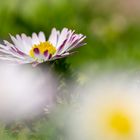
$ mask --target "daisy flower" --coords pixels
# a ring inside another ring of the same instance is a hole
[[[42,63],[46,61],[49,61],[65,57],[73,53],[74,52],[71,52],[72,49],[77,48],[85,44],[83,41],[86,37],[84,35],[80,34],[76,34],[75,31],[70,30],[66,28],[64,28],[61,32],[53,28],[48,40],[46,40],[45,34],[42,32],[38,33],[40,34],[33,33],[31,37],[28,36],[24,34],[14,36],[10,35],[13,44],[8,42],[4,40],[4,45],[1,44],[0,47],[0,59],[19,63],[19,64],[23,64],[28,63],[37,64]]]
[[[121,74],[115,74],[101,77],[98,77],[98,79],[91,80],[84,88],[79,90],[78,93],[81,93],[80,98],[78,103],[78,107],[72,108],[70,113],[72,116],[70,123],[70,127],[68,130],[69,136],[70,134],[70,139],[77,140],[140,140],[140,93],[139,95],[140,88],[139,83],[139,79],[135,77],[128,77]]]

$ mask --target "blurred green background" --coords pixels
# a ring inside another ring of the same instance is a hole
[[[73,67],[79,67],[84,64],[88,63],[101,64],[108,64],[112,66],[127,66],[131,67],[135,65],[139,66],[140,56],[140,27],[139,23],[140,19],[140,2],[137,0],[105,0],[107,1],[99,0],[0,0],[0,35],[1,39],[9,39],[7,34],[12,33],[10,34],[14,35],[18,33],[25,33],[29,35],[33,32],[45,31],[46,36],[49,36],[51,29],[54,27],[61,30],[64,26],[74,30],[78,33],[82,33],[87,36],[86,43],[87,41],[87,45],[79,49],[79,53],[68,58],[67,62],[70,62]]]
[[[107,66],[114,68],[124,67],[125,68],[134,68],[140,66],[140,4],[139,0],[73,0],[0,0],[0,38],[1,40],[5,39],[10,40],[9,33],[13,35],[24,33],[31,35],[33,31],[37,33],[42,30],[49,37],[52,28],[55,27],[60,30],[65,27],[72,29],[76,31],[76,33],[81,33],[87,36],[86,43],[87,41],[87,45],[82,47],[78,49],[79,52],[74,55],[67,58],[67,62],[71,65],[72,69],[80,69],[84,65],[91,65],[98,66],[103,68]],[[0,130],[0,139],[5,140],[47,140],[65,140],[65,135],[63,131],[63,119],[67,119],[67,114],[65,113],[64,118],[61,116],[60,122],[54,121],[53,117],[51,116],[49,121],[42,120],[36,124],[35,130],[31,131],[27,129],[15,129],[11,132],[7,131],[3,125]],[[63,110],[63,107],[58,111]]]

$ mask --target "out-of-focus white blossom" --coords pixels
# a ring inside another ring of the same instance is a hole
[[[118,74],[114,73],[114,74],[107,75],[99,77],[94,77],[90,76],[95,80],[92,80],[85,86],[77,91],[80,95],[80,99],[78,103],[78,107],[71,110],[72,117],[72,121],[70,121],[71,128],[70,126],[69,132],[73,132],[70,135],[70,139],[77,140],[140,140],[140,91],[139,78],[135,76],[127,77],[122,74]]]
[[[9,64],[4,64],[0,63],[1,68],[0,69],[0,121],[6,121],[6,122],[23,119],[31,119],[38,116],[43,113],[44,113],[44,110],[45,106],[49,106],[50,110],[53,105],[54,96],[56,91],[56,83],[52,76],[50,72],[43,73],[42,71],[37,68],[36,69],[22,66],[17,66]]]

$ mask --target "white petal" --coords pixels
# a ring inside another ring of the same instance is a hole
[[[20,55],[16,53],[16,50],[14,46],[7,41],[5,39],[4,42],[6,45],[1,45],[0,43],[0,52],[1,52],[14,55],[14,56],[17,55],[15,56]]]
[[[20,54],[11,50],[8,50],[0,49],[0,55],[3,56],[8,56],[12,58],[12,57],[17,58],[21,60],[25,60],[30,58],[27,56],[20,55]]]
[[[4,49],[8,49],[12,47],[13,49],[14,47],[14,45],[9,42],[5,40],[4,39],[4,43],[7,47],[6,48],[3,44],[4,48]]]
[[[7,50],[9,50],[9,47],[4,45],[1,45],[0,43],[0,48]]]
[[[14,36],[10,35],[11,39],[15,45],[15,46],[19,46],[19,42],[18,41]]]
[[[77,52],[70,52],[72,53],[67,52],[61,55],[52,57],[50,60],[50,61],[62,58],[64,58]]]
[[[25,49],[26,54],[28,54],[30,50],[32,47],[32,42],[30,37],[28,37],[24,34],[21,35],[22,39],[22,42]]]
[[[83,42],[83,40],[87,37],[85,36],[84,36],[75,43],[71,46],[69,47],[67,51],[69,51],[76,47],[77,46],[82,42]]]
[[[25,35],[26,34],[21,34],[22,41],[25,41],[23,42],[30,46],[32,45],[31,38]]]
[[[27,36],[24,34],[23,33],[20,37],[20,35],[16,35],[16,38],[20,45],[17,46],[17,48],[21,48],[19,49],[23,51],[22,52],[26,53],[24,54],[28,54],[28,53],[31,48],[31,42],[29,45],[27,41]]]
[[[16,37],[16,38],[20,43],[22,41],[21,36],[17,34]]]
[[[15,49],[16,48],[21,51],[21,52],[26,53],[24,48],[23,43],[21,40],[21,39],[17,34],[18,39],[17,40],[14,36],[10,35],[11,39],[15,45]]]
[[[73,33],[76,31],[71,31],[70,29],[67,35],[67,39],[62,49],[60,48],[61,46],[58,48],[57,54],[60,55],[65,52],[66,49],[67,51],[67,47],[68,49],[71,44],[71,40],[73,36]],[[61,49],[61,50],[60,51],[60,49]]]
[[[36,33],[33,33],[32,36],[32,45],[39,44],[40,42],[38,37]]]
[[[45,34],[42,32],[40,32],[38,36],[39,36],[40,43],[41,42],[45,42],[46,41]]]
[[[0,53],[5,53],[10,54],[12,53],[8,50],[1,48],[2,46],[0,44]],[[5,45],[5,47],[6,47],[6,46]]]
[[[17,57],[11,56],[12,55],[3,54],[5,55],[0,54],[0,59],[3,60],[11,61],[15,62],[26,63],[30,63],[34,61],[30,59],[28,59],[24,60]]]
[[[64,28],[61,33],[58,39],[58,42],[56,48],[58,49],[64,42],[67,38],[68,33],[68,29],[66,28]]]
[[[58,31],[54,28],[53,28],[50,36],[48,40],[54,47],[56,47],[58,39],[58,36],[59,32],[56,32]]]

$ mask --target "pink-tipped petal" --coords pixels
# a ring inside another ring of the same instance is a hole
[[[59,48],[64,42],[67,38],[68,33],[68,29],[66,28],[64,28],[61,33],[59,37],[58,42],[56,48]]]

